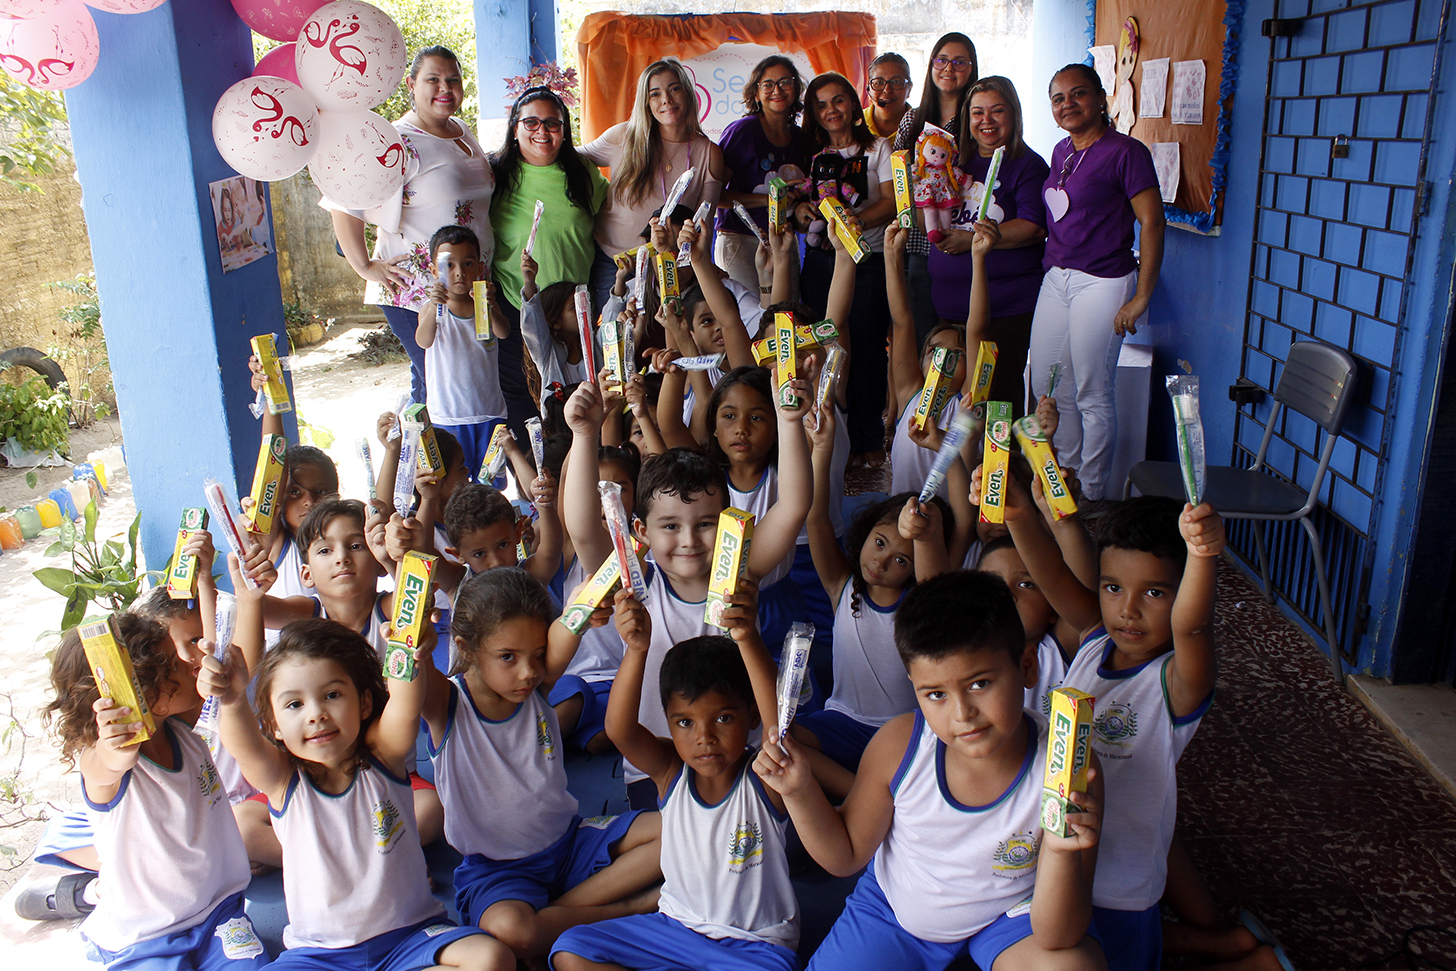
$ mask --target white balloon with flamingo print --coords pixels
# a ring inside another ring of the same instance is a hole
[[[377,8],[360,0],[337,0],[318,9],[304,24],[296,39],[296,66],[300,84],[315,98],[319,107],[324,110],[367,109],[383,103],[398,87],[408,65],[408,51],[400,30],[389,16]]]
[[[89,77],[97,65],[100,47],[96,26],[89,10],[78,0],[68,0],[30,20],[0,20],[0,67],[13,79],[34,89],[55,91],[72,88]]]
[[[302,170],[312,158],[318,145],[319,123],[318,112],[310,96],[298,86],[283,78],[268,76],[254,76],[242,79],[225,91],[216,106],[213,117],[214,141],[223,159],[241,175],[261,181],[274,181],[285,178]]]
[[[381,116],[370,110],[319,110],[319,147],[308,167],[311,177],[327,199],[343,207],[354,210],[367,210],[383,203],[400,190],[405,180],[405,162],[408,149],[397,130]]]

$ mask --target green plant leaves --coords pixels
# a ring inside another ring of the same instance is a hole
[[[136,568],[140,513],[134,517],[128,530],[126,545],[112,538],[98,544],[95,537],[99,513],[94,499],[87,503],[82,532],[71,522],[65,520],[57,530],[57,539],[46,551],[47,557],[70,554],[70,567],[44,567],[33,574],[44,586],[66,598],[61,627],[62,631],[71,629],[82,620],[93,602],[106,611],[124,611],[139,595],[144,579],[159,580],[163,574],[154,570],[138,576]]]

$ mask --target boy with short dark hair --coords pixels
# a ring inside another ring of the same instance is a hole
[[[1161,962],[1159,903],[1167,880],[1167,857],[1177,818],[1176,764],[1211,702],[1216,670],[1213,631],[1217,561],[1225,545],[1224,523],[1209,503],[1195,507],[1166,498],[1142,497],[1121,503],[1101,518],[1097,538],[1100,578],[1097,591],[1084,585],[1067,565],[1023,486],[1011,479],[1007,492],[1006,522],[1030,574],[1057,614],[1081,632],[1080,645],[1062,684],[1096,697],[1092,744],[1107,772],[1107,813],[1093,898],[1095,917],[1111,971],[1153,971]]]
[[[481,483],[467,483],[458,487],[444,508],[443,525],[448,544],[443,551],[464,565],[470,575],[501,566],[521,566],[544,585],[551,582],[560,567],[561,530],[554,506],[554,487],[548,502],[543,494],[536,497],[540,512],[539,541],[535,552],[523,561],[519,560],[517,547],[527,521],[518,515],[516,508],[499,490]]]
[[[853,788],[837,812],[814,782],[802,748],[791,739],[764,747],[754,767],[766,784],[780,793],[809,854],[834,875],[847,876],[870,864],[808,968],[939,969],[965,953],[981,968],[1067,971],[1102,968],[1100,952],[1091,933],[1091,890],[1097,853],[1101,790],[1095,759],[1089,772],[1090,792],[1071,796],[1079,811],[1068,814],[1072,834],[1063,837],[1041,830],[1041,799],[1047,749],[1047,726],[1023,707],[1024,689],[1035,683],[1034,655],[1027,650],[1015,603],[1003,580],[985,573],[955,570],[910,588],[896,615],[895,641],[917,695],[918,711],[899,716],[880,728],[865,750]]]

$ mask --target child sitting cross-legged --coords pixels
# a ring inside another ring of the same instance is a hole
[[[658,912],[572,928],[552,947],[551,962],[556,971],[607,968],[701,968],[723,971],[797,968],[798,910],[785,852],[786,817],[780,797],[764,789],[751,770],[753,751],[746,746],[762,712],[774,720],[776,668],[755,626],[756,598],[750,582],[731,598],[722,618],[733,636],[699,636],[677,643],[664,657],[653,698],[642,698],[649,651],[654,641],[653,622],[645,606],[623,591],[616,597],[616,623],[627,650],[608,702],[607,732],[620,751],[647,774],[657,789],[662,815],[661,863],[664,880]],[[639,720],[639,706],[648,700],[665,713],[671,738],[660,737]]]
[[[1091,895],[1100,819],[1101,785],[1095,759],[1089,772],[1089,793],[1072,795],[1071,835],[1063,837],[1041,830],[1041,796],[1047,749],[1047,723],[1023,709],[1024,689],[1034,683],[1033,663],[1010,592],[999,577],[959,570],[919,583],[906,595],[895,620],[895,642],[913,686],[918,710],[887,722],[865,748],[853,788],[837,812],[814,782],[802,748],[789,737],[780,746],[766,743],[754,767],[766,784],[780,793],[809,854],[829,872],[845,877],[869,864],[809,969],[940,969],[965,953],[982,969],[1056,971],[1103,968],[1100,951],[1091,934]]]

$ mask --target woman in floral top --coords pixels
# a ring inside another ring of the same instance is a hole
[[[414,107],[394,123],[407,152],[405,185],[390,200],[364,212],[341,209],[326,198],[319,204],[332,210],[334,229],[344,255],[357,274],[366,281],[365,303],[378,305],[411,359],[411,397],[414,402],[426,401],[424,353],[415,340],[418,311],[436,275],[428,256],[428,241],[440,227],[453,224],[471,227],[481,242],[481,258],[488,266],[495,248],[489,214],[495,180],[485,154],[471,130],[453,116],[463,104],[463,80],[457,56],[445,47],[433,46],[419,50],[412,63],[407,81]],[[377,226],[377,242],[371,258],[365,242],[365,221]]]

